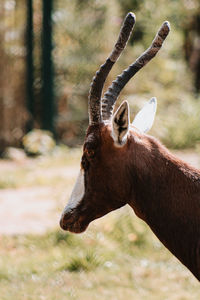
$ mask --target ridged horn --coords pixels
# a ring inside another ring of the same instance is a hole
[[[113,107],[121,91],[129,80],[144,66],[155,56],[160,49],[170,30],[170,25],[168,21],[165,21],[157,33],[151,45],[143,54],[139,56],[133,64],[132,64],[126,69],[118,76],[117,77],[115,81],[113,81],[111,85],[106,92],[102,100],[102,119],[104,120],[108,120],[111,118],[113,111]]]
[[[133,13],[129,12],[126,17],[120,31],[118,39],[111,53],[105,62],[96,73],[92,81],[90,90],[89,95],[89,124],[92,125],[100,123],[102,121],[101,110],[101,96],[103,87],[106,79],[112,67],[119,57],[121,53],[125,47],[132,31],[133,27],[135,23],[135,16]]]

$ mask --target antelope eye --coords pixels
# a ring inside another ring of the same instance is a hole
[[[87,156],[90,158],[93,158],[95,154],[95,151],[91,149],[86,149],[85,151]]]

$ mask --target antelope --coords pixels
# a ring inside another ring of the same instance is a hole
[[[89,124],[84,143],[80,171],[69,201],[62,214],[60,221],[61,229],[76,233],[80,233],[86,230],[90,222],[106,214],[127,204],[132,207],[138,217],[145,221],[164,246],[188,268],[199,281],[200,279],[200,171],[176,157],[155,138],[147,134],[153,123],[156,110],[156,98],[152,98],[141,110],[136,116],[132,124],[130,123],[128,102],[124,101],[113,115],[113,107],[122,89],[131,78],[157,54],[170,30],[169,22],[164,22],[155,37],[150,47],[116,78],[102,97],[102,91],[105,81],[112,67],[119,57],[129,38],[135,23],[135,15],[130,12],[126,17],[120,31],[118,39],[110,55],[93,78],[89,94]]]

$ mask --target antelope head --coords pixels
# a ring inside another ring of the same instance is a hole
[[[148,136],[145,134],[152,126],[156,109],[156,99],[152,98],[136,116],[132,124],[130,124],[129,113],[129,106],[127,101],[123,102],[113,115],[113,107],[121,91],[128,81],[146,64],[156,55],[169,32],[169,22],[164,22],[155,37],[150,47],[113,81],[107,92],[102,96],[102,90],[106,79],[112,67],[119,57],[129,38],[135,23],[135,17],[133,13],[128,13],[121,28],[118,39],[111,53],[104,64],[100,68],[93,79],[89,95],[89,123],[83,147],[83,152],[79,174],[68,203],[63,212],[60,222],[61,228],[76,233],[81,233],[86,229],[90,222],[110,212],[123,206],[129,202],[133,194],[133,189],[129,174],[130,172],[130,160],[133,156],[139,160],[143,152],[143,147],[147,147],[148,143]]]

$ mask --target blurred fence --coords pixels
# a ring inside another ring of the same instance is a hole
[[[46,129],[54,133],[60,139],[69,144],[74,144],[74,139],[83,135],[87,122],[87,96],[89,87],[88,74],[90,79],[98,63],[97,56],[102,49],[95,37],[97,33],[99,37],[105,22],[105,5],[93,2],[89,8],[86,2],[78,1],[61,1],[57,3],[52,1],[28,0],[17,1],[13,0],[2,0],[0,4],[0,36],[2,41],[0,47],[0,153],[7,146],[20,146],[23,135],[33,128],[39,128]],[[80,23],[80,11],[83,19]]]
[[[4,150],[5,146],[20,146],[21,139],[25,133],[35,127],[41,127],[49,130],[53,132],[53,117],[54,112],[53,101],[53,78],[51,53],[52,51],[52,1],[43,1],[43,7],[40,1],[24,0],[25,1],[3,0],[0,5],[1,10],[0,31],[0,35],[3,42],[0,49],[1,53],[0,63],[1,67],[0,76],[0,103],[1,107],[0,116],[0,151]]]
[[[87,97],[91,79],[100,64],[104,61],[116,39],[120,25],[125,14],[129,11],[134,11],[137,16],[137,22],[128,48],[112,72],[112,78],[131,62],[135,56],[148,46],[156,30],[163,20],[168,19],[172,24],[172,38],[168,45],[168,59],[165,54],[166,66],[157,59],[157,65],[153,67],[155,75],[159,73],[160,84],[156,84],[156,80],[147,69],[143,74],[147,74],[143,84],[141,79],[137,80],[134,88],[127,88],[127,94],[136,93],[147,95],[156,89],[156,95],[161,96],[162,102],[162,108],[165,112],[167,105],[178,102],[185,95],[192,90],[186,75],[181,79],[177,76],[178,68],[183,65],[185,57],[193,73],[194,90],[199,93],[200,85],[199,78],[200,50],[200,32],[199,25],[200,7],[199,0],[169,1],[167,8],[165,0],[155,0],[150,3],[146,0],[113,0],[109,1],[84,0],[62,0],[58,1],[32,0],[1,0],[0,7],[0,153],[8,146],[20,146],[22,138],[26,132],[34,128],[48,129],[53,132],[58,139],[69,145],[80,143],[84,134],[88,122],[87,109]],[[161,137],[165,134],[165,141],[170,145],[171,136],[166,129]],[[165,92],[159,94],[159,87],[163,88],[164,84],[168,90],[168,98]],[[110,76],[106,85],[111,82]],[[177,92],[179,84],[181,92]],[[163,72],[168,72],[166,77]],[[183,108],[178,107],[179,112]]]
[[[26,76],[26,68],[25,64],[26,52],[24,41],[25,28],[24,23],[26,19],[26,2],[22,0],[17,2],[11,1],[1,0],[0,5],[0,37],[1,41],[0,46],[0,151],[4,149],[5,146],[10,145],[15,145],[19,146],[21,137],[23,136],[28,116],[25,103],[26,99],[26,84],[25,80]]]

